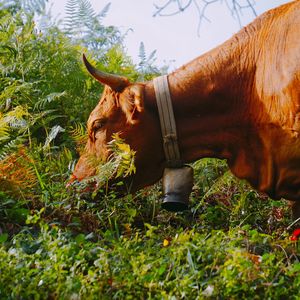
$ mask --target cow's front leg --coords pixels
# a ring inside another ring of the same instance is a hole
[[[292,217],[294,221],[300,218],[300,201],[289,201],[292,211]],[[300,225],[300,221],[299,219],[299,223]]]

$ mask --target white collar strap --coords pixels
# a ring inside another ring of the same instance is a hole
[[[163,140],[163,145],[166,159],[168,167],[181,167],[183,164],[181,160],[180,155],[177,137],[176,125],[175,120],[172,103],[169,87],[167,74],[163,76],[157,77],[153,79],[157,103],[162,134]]]

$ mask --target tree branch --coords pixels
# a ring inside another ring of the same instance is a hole
[[[241,19],[243,14],[243,10],[250,10],[254,16],[257,16],[256,12],[254,8],[255,0],[166,0],[165,4],[159,5],[154,3],[155,11],[153,15],[154,17],[159,16],[173,16],[184,12],[189,8],[195,8],[198,14],[198,21],[197,34],[199,35],[202,23],[205,21],[210,22],[209,18],[206,15],[206,10],[211,4],[218,3],[220,4],[224,2],[234,18],[236,18],[240,26],[242,26]]]

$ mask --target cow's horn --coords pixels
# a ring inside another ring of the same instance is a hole
[[[83,55],[83,61],[87,69],[92,76],[100,82],[109,86],[114,90],[116,91],[120,91],[122,90],[129,84],[129,80],[125,77],[107,73],[98,70],[89,63],[84,53]]]

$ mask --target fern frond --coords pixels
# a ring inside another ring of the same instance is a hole
[[[160,73],[158,68],[155,66],[156,56],[156,50],[152,51],[148,57],[147,56],[144,43],[142,42],[140,43],[139,52],[139,57],[140,61],[138,64],[138,70],[141,74],[142,75],[140,79],[142,80],[146,80],[145,75],[155,74],[159,74]]]
[[[8,78],[5,78],[2,83],[3,87],[0,91],[0,104],[5,103],[7,99],[20,98],[24,98],[28,101],[28,95],[32,94],[35,90],[35,86],[39,83],[39,81],[31,82],[25,82],[21,80],[17,80]]]
[[[3,116],[0,112],[0,142],[3,141],[7,140],[8,139],[10,135],[9,134],[9,127],[8,123],[4,120]]]
[[[47,95],[43,98],[41,100],[37,101],[34,107],[34,109],[42,110],[45,109],[45,108],[48,103],[52,103],[54,101],[58,100],[62,97],[66,96],[67,93],[65,91],[60,93],[59,92],[55,92]]]
[[[5,114],[4,121],[9,124],[10,127],[17,128],[26,128],[28,125],[28,123],[24,117],[26,117],[30,116],[30,115],[26,107],[19,105],[9,112]]]
[[[8,155],[4,160],[0,161],[0,189],[6,193],[18,197],[22,197],[26,194],[31,194],[33,189],[37,185],[37,180],[34,169],[30,159],[22,148],[19,148],[17,152],[12,154]]]
[[[153,63],[156,59],[155,54],[156,56],[157,50],[153,50],[155,51],[152,51],[147,60],[149,63]]]
[[[18,88],[18,82],[16,81],[12,82],[7,83],[7,86],[6,86],[1,90],[0,97],[0,103],[2,103],[6,101],[6,99],[11,98],[14,96]],[[6,85],[5,83],[3,84]],[[7,79],[6,81],[8,81]]]
[[[110,1],[100,12],[97,16],[100,20],[106,17],[110,8],[111,4]]]
[[[76,123],[75,124],[71,131],[70,130],[71,135],[76,142],[81,142],[84,138],[86,141],[86,130],[82,123]]]
[[[140,59],[139,65],[144,65],[146,61],[146,56],[145,47],[143,42],[141,42],[139,48],[139,55],[138,55]]]
[[[91,20],[95,19],[96,15],[96,14],[91,4],[88,0],[80,0],[79,3],[78,12],[78,16],[82,24],[87,25],[88,25]]]
[[[66,33],[70,34],[74,34],[77,31],[78,27],[79,20],[78,13],[78,1],[76,0],[68,0],[66,4],[65,9],[66,16],[64,20],[64,22]]]
[[[65,31],[68,35],[72,36],[72,40],[75,40],[86,47],[86,48],[94,50],[99,55],[101,49],[101,55],[108,50],[117,44],[121,44],[123,40],[123,36],[118,29],[112,26],[106,27],[101,24],[102,19],[107,15],[110,7],[110,2],[105,6],[100,13],[97,14],[94,10],[89,0],[68,0],[65,10],[66,14],[64,25],[65,25]]]
[[[131,176],[130,175],[135,173],[136,169],[134,163],[135,155],[135,151],[132,150],[129,145],[125,143],[123,139],[120,138],[118,134],[114,134],[113,139],[108,146],[112,153],[109,158],[107,162],[104,163],[99,159],[94,156],[90,156],[87,160],[87,164],[96,168],[96,175],[90,177],[81,181],[79,185],[79,189],[83,188],[91,183],[96,183],[97,188],[101,188],[107,181],[114,178]]]
[[[46,139],[45,143],[43,147],[43,149],[44,149],[48,148],[50,144],[57,136],[60,132],[64,132],[66,130],[59,125],[56,125],[52,127],[50,132]]]
[[[35,12],[39,14],[41,14],[45,11],[46,3],[49,1],[47,0],[20,0],[20,3],[22,7],[25,11],[33,13]]]
[[[74,127],[71,128],[70,133],[72,137],[76,144],[78,152],[81,153],[87,141],[87,135],[85,126],[84,126],[80,123],[75,123]]]
[[[23,136],[19,136],[14,139],[8,142],[1,147],[0,154],[0,161],[4,160],[5,159],[13,152],[17,149],[18,145],[22,144],[24,142],[24,138]]]
[[[115,176],[118,177],[122,176],[126,177],[136,172],[135,166],[134,163],[135,154],[136,152],[131,149],[129,145],[125,143],[123,139],[120,138],[118,134],[114,134],[113,137],[112,135],[113,139],[109,144],[109,148],[111,149],[112,153],[110,160],[114,162],[116,166],[116,172]]]

